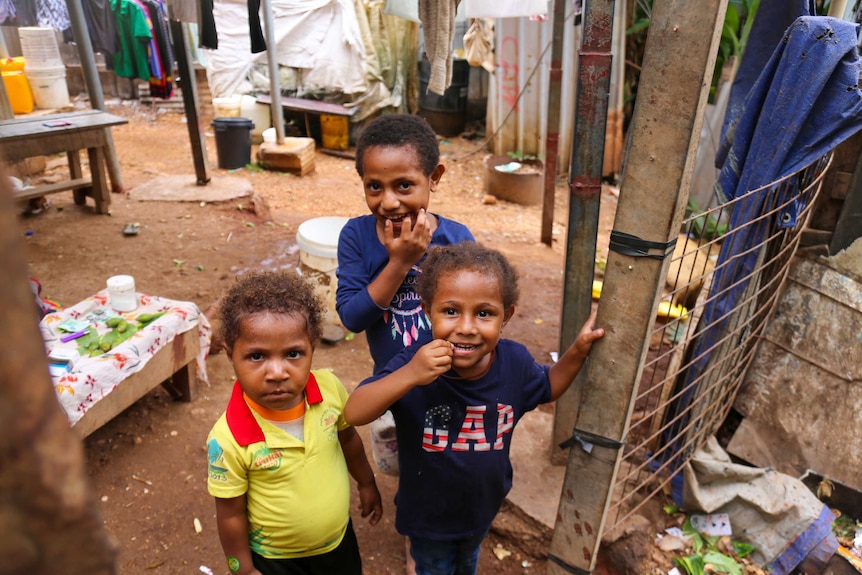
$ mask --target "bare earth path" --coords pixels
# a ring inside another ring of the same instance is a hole
[[[128,273],[135,277],[138,291],[195,302],[203,309],[217,298],[235,275],[247,269],[296,267],[299,258],[294,238],[297,226],[306,219],[326,215],[355,216],[367,211],[352,161],[317,153],[315,173],[302,178],[275,172],[240,170],[231,175],[247,178],[256,193],[267,201],[270,214],[250,212],[248,198],[224,203],[137,201],[124,194],[113,194],[111,216],[99,216],[73,203],[70,192],[50,196],[51,206],[39,214],[20,218],[31,274],[41,280],[45,296],[70,305],[103,288],[109,276]],[[125,575],[194,574],[204,565],[217,574],[227,574],[216,531],[213,502],[206,491],[205,435],[225,407],[233,376],[223,353],[207,359],[210,386],[200,385],[198,399],[190,404],[174,403],[165,391],[155,390],[84,441],[90,476],[106,525],[118,543],[120,572]],[[557,349],[567,213],[565,184],[558,185],[553,247],[540,244],[541,208],[505,203],[483,205],[481,151],[471,154],[479,143],[454,138],[440,143],[447,170],[439,191],[431,199],[431,210],[468,224],[479,241],[505,252],[521,270],[522,299],[507,335],[525,343],[540,361],[549,362],[549,353]],[[127,191],[160,175],[193,180],[193,167],[187,131],[182,115],[128,105],[114,105],[108,111],[128,117],[129,124],[112,130]],[[403,573],[403,540],[393,528],[395,479],[377,474],[386,507],[384,521],[373,530],[357,516],[355,520],[367,574]],[[350,389],[372,370],[363,335],[322,348],[315,355],[315,368],[332,368]],[[527,555],[513,542],[491,535],[484,548],[479,573],[544,573],[544,560]],[[216,169],[215,141],[206,118],[207,141],[213,178],[224,177],[228,172]],[[124,238],[122,228],[128,222],[140,223],[140,235]],[[514,553],[501,561],[491,551],[497,544]],[[613,212],[603,209],[602,227],[609,230]],[[606,192],[602,202],[614,206],[614,197]],[[203,531],[195,532],[194,519],[198,517]]]

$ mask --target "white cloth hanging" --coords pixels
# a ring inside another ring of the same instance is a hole
[[[495,18],[518,17],[527,17],[548,13],[548,0],[464,0],[465,4],[465,13],[468,18]]]

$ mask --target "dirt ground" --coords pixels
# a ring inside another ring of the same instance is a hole
[[[106,278],[118,274],[133,274],[138,291],[196,303],[202,310],[217,298],[235,276],[251,269],[291,269],[298,265],[299,254],[295,244],[296,226],[310,218],[326,215],[357,216],[367,211],[352,160],[316,153],[314,173],[301,178],[283,173],[242,169],[231,174],[249,179],[255,192],[267,201],[270,214],[250,212],[248,198],[223,203],[138,201],[126,194],[112,194],[111,216],[94,215],[91,204],[76,207],[70,192],[50,195],[50,206],[37,215],[23,215],[19,220],[31,274],[43,283],[43,295],[70,306],[104,287]],[[202,565],[219,574],[228,574],[217,537],[213,501],[206,491],[205,436],[226,405],[233,375],[223,353],[207,359],[209,385],[200,384],[195,402],[177,404],[163,389],[156,389],[84,441],[89,473],[107,527],[119,546],[119,569],[125,575],[199,573]],[[541,207],[506,203],[483,204],[481,142],[454,138],[441,141],[442,160],[447,168],[439,190],[431,199],[431,210],[467,224],[479,241],[505,252],[520,269],[522,298],[506,335],[524,342],[540,361],[547,362],[558,344],[567,211],[565,182],[558,184],[552,247],[540,243]],[[131,102],[110,104],[109,111],[128,118],[129,123],[112,129],[126,192],[161,175],[193,180],[194,170],[185,117]],[[385,519],[374,529],[356,515],[355,523],[367,574],[404,573],[404,541],[393,529],[395,479],[377,474],[385,505]],[[370,373],[372,365],[363,334],[333,345],[323,344],[314,356],[315,368],[332,368],[349,389]],[[480,574],[545,573],[543,557],[526,554],[516,543],[492,533],[484,546],[480,564]],[[608,190],[602,196],[601,228],[603,238],[611,227],[616,197]],[[208,117],[204,119],[212,178],[225,177],[228,172],[217,169],[216,147]],[[138,236],[123,237],[123,225],[137,221],[141,230]],[[492,552],[497,545],[513,554],[501,560]],[[203,531],[195,533],[194,519],[199,519]],[[371,453],[366,428],[361,432]]]

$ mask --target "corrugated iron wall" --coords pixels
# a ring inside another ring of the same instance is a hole
[[[494,154],[503,155],[515,151],[544,157],[548,111],[550,63],[553,28],[552,12],[544,22],[533,21],[528,18],[504,18],[495,20],[495,49],[497,57],[497,70],[490,76],[487,115],[487,133],[496,135],[489,144]],[[572,146],[576,93],[578,51],[580,47],[582,26],[576,20],[573,2],[566,2],[566,17],[562,64],[563,77],[561,99],[558,175],[568,174]],[[608,133],[605,150],[604,175],[619,173],[622,153],[622,113],[624,57],[625,2],[617,2],[614,11],[614,58],[610,90]]]

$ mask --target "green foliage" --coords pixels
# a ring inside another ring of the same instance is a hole
[[[727,231],[727,225],[719,222],[715,216],[710,214],[703,213],[686,224],[683,233],[687,233],[700,240],[711,240],[723,236]],[[688,202],[686,214],[687,219],[692,215],[697,214],[701,212],[695,200],[690,198]]]
[[[705,565],[711,565],[711,572],[724,573],[731,575],[743,575],[743,568],[735,558],[720,551],[718,545],[720,537],[706,536],[697,531],[691,524],[690,519],[687,517],[682,529],[684,535],[691,537],[694,553],[686,557],[673,558],[676,565],[685,571],[686,575],[705,575]],[[731,542],[731,548],[739,559],[753,552],[753,547],[747,544]]]
[[[710,100],[714,99],[724,65],[732,58],[742,56],[759,4],[759,0],[730,0],[727,8],[710,88]],[[633,18],[633,24],[626,29],[626,35],[632,37],[643,37],[636,44],[643,45],[651,22],[651,13],[653,0],[638,0]],[[643,54],[630,54],[627,47],[627,58],[639,66]],[[633,98],[636,91],[631,89],[627,92]]]
[[[540,155],[525,154],[520,150],[506,152],[507,155],[516,161],[533,160],[543,160],[542,156]]]
[[[854,537],[857,527],[857,522],[851,517],[841,514],[832,522],[832,530],[836,537]]]
[[[732,546],[736,555],[740,558],[744,558],[751,554],[755,549],[753,545],[745,543],[736,542],[732,542]]]
[[[715,98],[718,84],[724,65],[732,58],[741,57],[749,35],[759,4],[759,0],[732,0],[728,5],[724,22],[713,74],[712,83],[710,87],[710,100]]]

